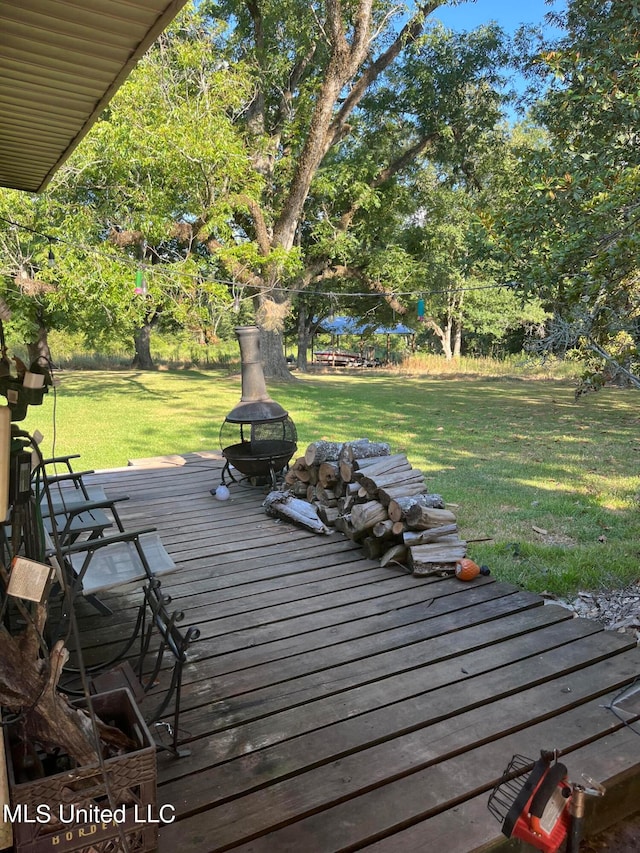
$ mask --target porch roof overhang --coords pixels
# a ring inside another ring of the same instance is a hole
[[[185,4],[186,0],[69,0],[0,0],[0,186],[32,192],[43,191],[54,174],[81,141],[140,58]]]

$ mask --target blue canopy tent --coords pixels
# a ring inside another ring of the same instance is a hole
[[[336,317],[322,322],[317,327],[318,331],[330,334],[336,338],[335,345],[339,349],[339,340],[341,335],[386,335],[387,341],[386,350],[388,362],[390,358],[390,335],[404,335],[411,340],[412,349],[415,341],[415,330],[399,322],[393,326],[377,326],[359,322],[355,319],[350,317]]]

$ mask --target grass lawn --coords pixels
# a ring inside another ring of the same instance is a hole
[[[476,561],[488,564],[496,577],[536,590],[564,595],[576,590],[626,585],[640,578],[640,483],[637,476],[640,451],[638,391],[609,388],[574,403],[572,384],[568,381],[462,377],[406,376],[373,372],[354,375],[310,375],[295,382],[269,385],[271,395],[288,410],[297,427],[300,453],[316,439],[348,440],[362,437],[387,441],[394,452],[405,451],[414,467],[424,470],[430,491],[438,492],[454,507],[462,536],[468,540],[491,537],[489,542],[470,543],[468,552]],[[42,407],[32,407],[20,427],[44,433],[43,454],[81,452],[83,467],[98,469],[126,465],[131,458],[204,450],[220,450],[219,431],[225,416],[240,398],[240,378],[219,372],[190,370],[159,372],[61,372],[57,390],[46,397]]]

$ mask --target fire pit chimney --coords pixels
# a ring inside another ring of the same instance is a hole
[[[237,326],[235,332],[239,342],[241,355],[241,368],[242,394],[240,402],[227,416],[226,420],[232,423],[238,423],[265,422],[285,418],[288,414],[278,403],[272,400],[267,392],[260,351],[259,327],[255,326]]]

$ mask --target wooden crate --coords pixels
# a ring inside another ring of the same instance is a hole
[[[99,694],[91,698],[93,708],[101,719],[120,728],[140,745],[138,750],[105,760],[104,771],[97,765],[82,767],[25,782],[16,781],[10,756],[8,763],[11,820],[13,832],[15,853],[44,853],[50,851],[89,853],[118,853],[124,849],[138,853],[150,853],[157,849],[158,825],[156,805],[156,748],[148,729],[128,690],[122,689]],[[6,741],[12,736],[5,729]]]

